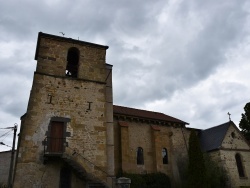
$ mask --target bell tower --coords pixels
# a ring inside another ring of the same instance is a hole
[[[109,46],[105,46],[63,37],[56,36],[39,32],[35,56],[37,63],[36,71],[34,73],[33,83],[28,104],[27,111],[21,118],[21,127],[18,144],[14,183],[14,187],[77,187],[106,186],[111,187],[112,182],[111,180],[114,175],[113,110],[112,83],[112,65],[106,64],[106,51]]]

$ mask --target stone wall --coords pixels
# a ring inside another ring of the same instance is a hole
[[[62,158],[54,160],[47,160],[44,165],[44,148],[46,149],[46,142],[45,138],[50,135],[51,120],[64,121],[65,131],[64,155],[69,157],[82,167],[86,173],[99,180],[106,182],[107,174],[107,170],[112,173],[112,167],[108,168],[107,161],[107,121],[107,115],[111,116],[107,112],[107,95],[106,83],[107,73],[105,61],[105,53],[106,48],[69,40],[65,39],[56,40],[52,38],[42,36],[39,40],[36,56],[37,60],[37,69],[34,75],[33,84],[26,114],[23,118],[18,148],[18,154],[14,187],[30,187],[34,186],[43,187],[58,187],[60,176],[60,169],[66,165]],[[65,72],[67,59],[67,50],[71,47],[77,47],[80,52],[80,56],[78,74],[77,78],[66,77]],[[85,183],[76,176],[76,172],[73,171],[71,181],[73,187],[85,187]],[[108,134],[112,134],[112,129],[110,129]],[[112,164],[112,161],[108,163]]]
[[[242,134],[240,134],[240,133],[237,127],[236,127],[232,124],[231,124],[228,129],[224,139],[222,143],[222,148],[229,149],[244,149],[249,150],[250,148],[247,142]]]
[[[228,130],[222,143],[222,147],[220,153],[221,160],[223,164],[224,167],[228,173],[230,178],[230,183],[232,187],[249,186],[250,184],[250,147],[245,140],[243,136],[235,126],[231,125],[230,126]],[[239,154],[241,158],[242,162],[243,169],[245,176],[246,177],[240,177],[239,174],[236,162],[236,157],[235,159],[236,154]]]
[[[187,169],[188,161],[188,146],[189,142],[190,130],[185,128],[186,127],[172,126],[171,129],[171,139],[173,151],[172,154],[172,158],[173,158],[172,163],[173,175],[174,181],[176,184],[175,186],[177,187],[181,186],[182,182],[186,181],[186,176],[185,174]]]
[[[106,50],[108,47],[93,44],[80,41],[73,40],[65,38],[55,39],[47,36],[45,37],[41,37],[39,43],[37,47],[36,58],[38,60],[36,72],[37,72],[46,74],[60,76],[64,77],[67,63],[67,55],[69,48],[75,47],[80,51],[79,58],[79,65],[78,78],[103,82],[105,81],[106,71],[105,62],[106,54]]]
[[[132,173],[149,173],[162,172],[168,175],[173,182],[171,183],[174,185],[181,184],[180,171],[185,166],[176,166],[187,162],[187,152],[186,143],[183,138],[188,139],[189,135],[189,131],[178,126],[174,128],[169,125],[157,125],[146,122],[148,121],[124,120],[118,120],[117,117],[114,121],[115,145],[115,155],[116,173],[122,170],[123,172]],[[137,165],[136,152],[138,147],[142,147],[144,155],[144,165]],[[168,157],[168,164],[163,164],[162,151],[163,147],[167,149]]]
[[[249,186],[250,184],[249,176],[250,168],[250,153],[249,151],[243,152],[245,151],[229,151],[223,150],[221,151],[220,152],[221,158],[223,162],[225,170],[227,171],[229,179],[229,185],[233,186],[231,187]],[[242,161],[243,159],[243,163],[244,171],[246,176],[244,177],[239,177],[239,175],[236,163],[235,157],[236,153],[239,153],[241,156]]]

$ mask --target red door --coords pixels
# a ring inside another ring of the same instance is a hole
[[[62,153],[63,151],[63,139],[64,141],[63,134],[64,124],[65,123],[61,122],[52,121],[51,124],[51,130],[49,140],[49,152],[58,153]]]

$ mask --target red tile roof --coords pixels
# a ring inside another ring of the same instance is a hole
[[[188,124],[188,123],[173,117],[167,115],[162,113],[150,111],[137,109],[126,107],[121,106],[113,105],[113,110],[114,114],[119,115],[124,115],[132,117],[136,117],[148,119],[153,120],[164,121],[176,123]]]

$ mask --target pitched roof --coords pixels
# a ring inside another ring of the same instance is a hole
[[[156,112],[151,111],[143,110],[132,108],[121,106],[113,105],[113,110],[114,114],[124,115],[132,117],[136,117],[153,120],[165,121],[170,122],[177,123],[188,124],[188,123],[173,117],[167,115],[162,113]]]
[[[228,122],[214,127],[204,130],[200,131],[199,135],[200,137],[200,141],[202,150],[205,151],[209,151],[217,149],[219,149],[221,145],[227,131],[229,127],[231,122],[230,121]]]

